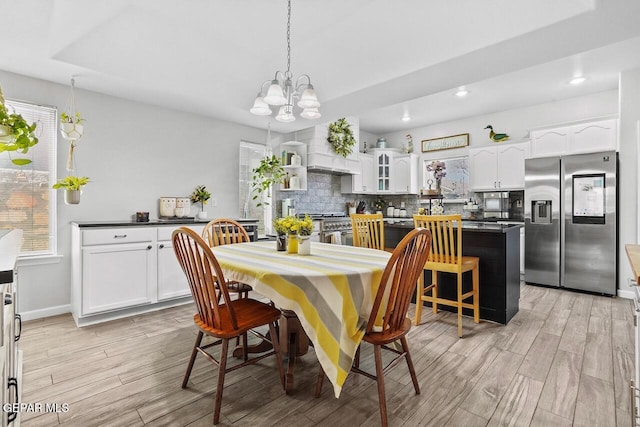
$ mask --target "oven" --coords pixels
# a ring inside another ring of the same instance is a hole
[[[343,213],[339,212],[334,212],[330,213],[324,213],[310,214],[314,222],[314,232],[317,224],[318,234],[318,238],[320,242],[326,243],[346,245],[352,245],[353,241],[350,218]]]

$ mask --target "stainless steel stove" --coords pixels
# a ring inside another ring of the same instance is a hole
[[[325,213],[311,213],[307,214],[314,220],[314,230],[316,229],[315,222],[318,222],[319,240],[322,242],[340,244],[351,244],[352,240],[351,227],[351,222],[349,217],[343,212],[327,212]],[[300,216],[304,217],[304,213]]]

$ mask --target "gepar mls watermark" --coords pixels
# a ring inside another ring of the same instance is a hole
[[[60,403],[56,402],[50,403],[37,402],[31,403],[19,402],[17,403],[6,403],[2,404],[2,411],[6,413],[15,413],[19,412],[24,413],[65,413],[69,411],[69,403]]]

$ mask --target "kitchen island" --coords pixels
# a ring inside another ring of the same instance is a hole
[[[480,258],[479,274],[480,278],[480,319],[506,324],[518,312],[520,291],[520,225],[463,221],[463,256],[476,256]],[[399,242],[413,227],[413,220],[385,222],[385,246],[394,248]],[[456,279],[455,274],[439,273],[439,296],[452,299],[456,299]],[[463,278],[463,286],[465,291],[471,288],[471,273],[466,273]],[[425,271],[425,283],[430,283],[431,271]],[[454,311],[454,307],[439,305],[440,309]],[[465,315],[472,315],[471,310],[463,309]]]

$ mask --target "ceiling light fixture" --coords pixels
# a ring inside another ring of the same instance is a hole
[[[403,122],[407,122],[411,120],[411,118],[408,114],[404,114],[401,119]]]
[[[270,106],[280,106],[279,110],[275,118],[279,121],[284,122],[291,122],[295,120],[293,113],[294,103],[294,98],[298,99],[297,106],[303,109],[299,116],[309,119],[314,119],[322,117],[318,109],[320,105],[308,74],[301,74],[296,81],[295,89],[292,82],[293,80],[293,75],[290,70],[291,56],[290,30],[291,20],[291,0],[288,0],[287,19],[287,68],[286,72],[277,71],[273,80],[267,80],[262,84],[261,89],[256,98],[250,112],[257,115],[268,115],[273,114]],[[268,83],[267,91],[263,90]],[[300,82],[306,78],[307,82]]]
[[[568,82],[572,85],[577,85],[582,84],[585,80],[586,82],[586,78],[582,76],[577,76]]]
[[[463,87],[459,87],[455,94],[458,97],[464,97],[470,92]]]

